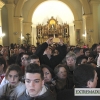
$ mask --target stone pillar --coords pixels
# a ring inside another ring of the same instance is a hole
[[[21,27],[20,22],[20,17],[14,17],[14,39],[15,43],[20,44],[20,38],[19,38],[21,33],[20,32]]]
[[[23,44],[23,18],[21,17],[19,18],[20,22],[20,28],[19,32],[20,44]]]
[[[76,38],[74,26],[74,23],[70,23],[72,24],[69,24],[69,30],[70,38],[68,38],[67,42],[66,40],[67,44],[69,40],[70,41],[70,45],[76,45]]]
[[[27,33],[29,33],[32,39],[32,23],[30,22],[23,22],[23,34],[25,37]]]
[[[89,15],[83,15],[83,34],[87,37],[83,37],[85,38],[85,44],[87,44],[91,47],[92,44],[94,43],[93,38],[93,18],[92,14],[87,14]]]
[[[9,44],[14,43],[16,43],[15,39],[14,30],[14,11],[15,7],[14,2],[13,0],[8,0],[8,4],[6,4],[6,5],[8,12],[8,24],[9,34],[8,32],[9,38]]]
[[[3,45],[3,41],[2,32],[2,23],[1,14],[1,10],[2,8],[5,4],[0,0],[0,44]]]
[[[36,26],[32,24],[32,31],[31,35],[32,39],[32,45],[35,45],[35,47],[37,42],[36,37],[37,37],[36,32]]]
[[[100,2],[100,0],[91,0],[90,4],[91,4],[93,16],[93,39],[94,43],[99,43],[99,38],[100,40],[99,36],[99,32],[98,21],[98,9]]]
[[[83,42],[82,41],[82,33],[83,29],[82,24],[82,20],[77,20],[73,22],[75,23],[74,24],[75,34],[76,44],[81,45],[82,45],[79,41]]]

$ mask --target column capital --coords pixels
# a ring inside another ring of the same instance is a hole
[[[19,20],[22,22],[24,18],[21,16],[20,15]]]
[[[32,22],[23,22],[24,25],[32,25]]]
[[[0,9],[6,4],[4,2],[0,0]]]
[[[77,24],[83,23],[82,22],[82,20],[76,20],[72,23]]]
[[[100,0],[91,0],[90,3],[92,5],[97,4],[95,5],[99,5],[100,4]]]
[[[84,19],[92,17],[92,14],[86,14],[82,16],[83,18]]]
[[[75,29],[81,29],[82,25],[82,20],[75,20],[74,22],[75,26]]]

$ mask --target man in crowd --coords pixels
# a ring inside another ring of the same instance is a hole
[[[52,46],[51,46],[53,43],[53,37],[50,38],[45,42],[38,47],[36,51],[36,55],[39,57],[40,61],[41,64],[45,64],[52,68],[53,69],[62,61],[66,54],[66,47],[63,42],[62,39],[58,39],[60,40],[58,47],[56,49],[58,50],[59,54],[55,56],[52,55]]]
[[[82,64],[78,66],[74,71],[73,76],[75,88],[96,88],[98,77],[97,78],[97,73],[95,69],[92,65],[86,64]],[[99,100],[100,98],[100,96],[75,96],[74,91],[73,89],[69,89],[71,90],[67,90],[63,91],[57,95],[57,100]]]
[[[20,100],[55,100],[55,98],[49,89],[46,88],[44,84],[44,75],[42,70],[41,67],[40,67],[36,64],[32,64],[34,63],[31,64],[26,67],[25,74],[25,79],[26,91],[17,99]]]

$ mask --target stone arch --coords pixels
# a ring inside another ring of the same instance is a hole
[[[26,22],[32,22],[32,17],[33,13],[38,5],[45,1],[48,1],[46,0],[36,0],[38,1],[34,3],[30,10],[29,14],[28,14]],[[80,20],[80,19],[77,12],[70,2],[69,2],[65,0],[59,0],[61,1],[67,5],[68,5],[72,12],[74,16],[75,21],[76,20]]]
[[[15,16],[21,16],[22,8],[24,4],[27,0],[19,0],[16,6],[15,11]]]
[[[89,2],[86,0],[82,1],[84,0],[80,0],[81,3],[83,7],[85,15],[86,14],[90,14],[91,12],[90,5],[89,7]]]

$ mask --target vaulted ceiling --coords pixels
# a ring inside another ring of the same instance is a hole
[[[32,16],[37,7],[42,3],[46,1],[50,1],[48,0],[2,0],[5,4],[14,3],[15,7],[14,14],[14,16],[23,16],[25,22],[32,22]],[[74,16],[75,20],[81,20],[82,19],[82,15],[84,11],[84,14],[91,14],[91,10],[90,3],[91,0],[58,0],[60,1],[66,4],[67,5],[68,5],[72,12]],[[56,1],[57,1],[57,0],[53,0]]]

